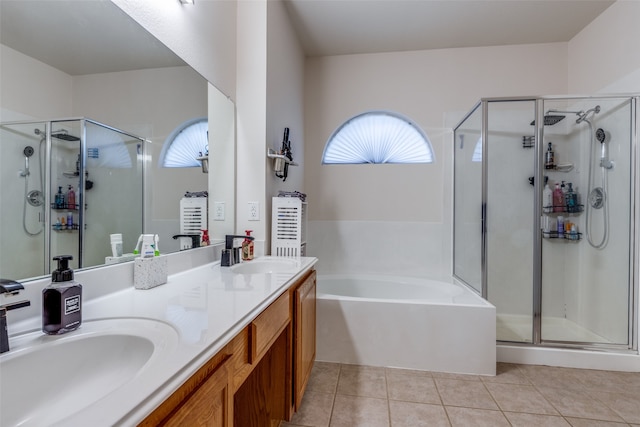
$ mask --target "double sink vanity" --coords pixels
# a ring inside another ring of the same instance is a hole
[[[82,325],[78,330],[59,336],[47,336],[40,331],[38,316],[9,324],[11,351],[0,355],[0,425],[49,426],[124,425],[128,426],[187,425],[230,426],[277,426],[281,420],[288,420],[299,406],[315,357],[315,258],[290,258],[263,257],[230,267],[221,267],[218,260],[170,274],[167,284],[148,290],[140,290],[130,286],[119,286],[107,292],[85,294]],[[93,274],[129,277],[126,265],[93,269]],[[32,305],[40,306],[36,291],[31,292]],[[83,283],[85,290],[93,284]]]

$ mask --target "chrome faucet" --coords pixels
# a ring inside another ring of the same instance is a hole
[[[26,307],[31,305],[30,300],[25,300],[3,305],[0,305],[0,354],[9,351],[9,344],[7,323],[6,314],[8,310],[11,310]],[[23,285],[15,281],[7,279],[0,279],[0,294],[18,295],[19,291],[25,289]]]
[[[234,247],[234,239],[239,238],[254,240],[254,236],[242,235],[225,235],[225,248],[221,254],[221,266],[229,267],[239,262],[241,258],[240,251],[240,247]]]

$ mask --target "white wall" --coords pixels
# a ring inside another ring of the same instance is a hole
[[[307,58],[305,80],[305,187],[309,196],[309,253],[320,258],[320,271],[397,273],[442,276],[449,275],[451,270],[451,244],[452,128],[481,97],[565,93],[567,86],[566,43],[456,49]],[[435,153],[436,162],[426,165],[321,165],[321,156],[328,136],[347,119],[361,112],[373,109],[391,109],[414,120],[430,137]]]
[[[568,58],[569,92],[588,94],[599,92],[604,93],[623,93],[640,92],[640,54],[638,50],[638,40],[640,40],[640,2],[629,0],[619,0],[607,9],[582,31],[571,40],[568,45]]]
[[[236,0],[199,0],[193,5],[182,5],[176,0],[165,1],[149,0],[111,0],[117,5],[215,86],[229,97],[235,100],[236,81]]]
[[[277,195],[279,191],[304,191],[304,70],[305,56],[288,16],[282,1],[268,1],[267,6],[267,73],[266,146],[276,150],[280,150],[285,126],[290,129],[289,138],[293,159],[300,166],[289,166],[287,180],[276,177],[273,168],[273,160],[268,160],[266,166],[266,198],[264,206],[265,230],[265,241],[270,242],[272,197]],[[270,254],[270,246],[264,249]]]

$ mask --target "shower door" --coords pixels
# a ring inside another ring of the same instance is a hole
[[[630,347],[631,343],[630,319],[631,315],[633,236],[632,222],[633,204],[632,146],[633,112],[632,100],[628,98],[589,98],[585,99],[552,99],[544,101],[542,111],[560,118],[558,124],[545,126],[542,133],[544,145],[539,153],[542,163],[550,142],[555,156],[554,168],[540,170],[548,175],[550,188],[554,189],[556,183],[566,190],[570,189],[576,194],[578,202],[574,207],[567,203],[567,197],[559,208],[554,201],[554,212],[542,212],[543,223],[550,223],[551,232],[542,231],[541,260],[541,343]]]
[[[454,274],[458,279],[475,289],[478,294],[482,294],[482,264],[481,260],[482,248],[482,148],[482,109],[480,103],[475,108],[455,130],[454,141],[454,248],[453,256]]]
[[[486,265],[485,278],[487,289],[485,297],[496,306],[496,334],[498,341],[532,343],[533,319],[534,252],[534,204],[535,140],[534,136],[535,100],[513,100],[515,101],[485,102],[485,144],[483,156],[485,167],[485,194],[486,212],[485,261]]]

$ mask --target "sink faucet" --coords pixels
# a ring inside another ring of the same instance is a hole
[[[173,239],[177,239],[180,237],[184,237],[191,238],[192,240],[192,248],[196,248],[200,247],[200,234],[178,234],[172,236]]]
[[[228,267],[240,262],[240,249],[233,246],[234,239],[239,238],[254,240],[254,236],[240,235],[225,235],[225,248],[222,252],[221,257],[221,266],[225,266]]]
[[[9,351],[9,344],[6,315],[7,311],[29,306],[31,304],[29,300],[25,300],[3,305],[0,305],[0,354]],[[0,294],[17,295],[19,291],[24,289],[23,285],[15,281],[7,279],[0,279]]]

